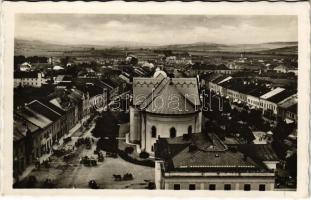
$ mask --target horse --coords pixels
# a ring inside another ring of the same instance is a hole
[[[133,175],[131,173],[127,173],[123,175],[123,180],[133,180]]]
[[[113,176],[116,182],[117,181],[121,181],[122,179],[121,175],[119,175],[113,174]]]

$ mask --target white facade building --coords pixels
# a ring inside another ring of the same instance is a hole
[[[26,86],[35,87],[41,87],[43,83],[44,84],[46,83],[46,79],[44,77],[43,73],[39,72],[32,71],[30,72],[25,72],[19,71],[21,72],[15,72],[14,75],[14,88],[19,87],[19,86],[22,87]]]
[[[189,133],[201,132],[201,105],[199,97],[199,90],[196,78],[169,78],[164,71],[158,70],[155,73],[153,78],[133,78],[133,104],[130,108],[130,125],[131,123],[129,138],[129,142],[139,144],[141,151],[145,151],[153,154],[154,150],[154,144],[158,138],[174,138]]]

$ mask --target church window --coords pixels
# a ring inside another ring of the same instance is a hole
[[[192,132],[192,128],[191,124],[188,128],[188,134],[191,134]]]
[[[176,130],[173,126],[170,130],[170,136],[171,138],[175,138],[176,136]]]
[[[156,131],[157,131],[155,126],[152,126],[151,131],[152,138],[156,138]]]

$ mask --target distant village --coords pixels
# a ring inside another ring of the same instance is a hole
[[[62,159],[64,167],[72,158],[75,151],[79,151],[79,155],[86,155],[77,142],[81,137],[95,139],[93,146],[87,148],[89,152],[96,151],[95,158],[98,167],[101,149],[108,155],[116,156],[124,162],[148,167],[140,170],[150,176],[143,186],[148,189],[195,190],[203,189],[210,190],[291,190],[296,188],[297,165],[297,132],[298,114],[297,78],[298,74],[297,55],[242,52],[235,53],[217,52],[210,53],[164,50],[136,49],[125,49],[121,50],[108,50],[101,53],[81,56],[80,53],[66,52],[65,56],[14,56],[14,155],[13,172],[15,187],[62,187],[52,177],[59,175],[37,177],[36,173],[47,165],[45,173],[49,175],[53,159]],[[86,187],[113,188],[119,188],[118,182],[121,171],[109,172],[102,183],[93,174],[92,184],[81,185],[71,183],[63,187]],[[167,103],[171,94],[183,101],[172,109]],[[161,97],[164,102],[160,110],[156,105],[156,97]],[[64,158],[54,157],[59,151]],[[143,176],[136,179],[145,182]],[[188,94],[193,95],[193,99],[187,98]],[[140,102],[137,97],[145,97]],[[139,186],[126,186],[137,189]],[[71,149],[67,153],[68,143]]]

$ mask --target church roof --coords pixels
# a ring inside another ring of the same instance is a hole
[[[187,114],[196,112],[198,107],[200,104],[198,86],[196,78],[178,78],[160,77],[158,76],[154,78],[133,78],[133,105],[139,107],[139,108],[148,112],[159,114]]]

